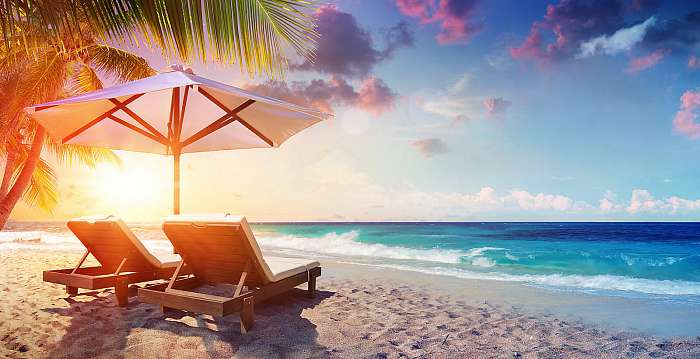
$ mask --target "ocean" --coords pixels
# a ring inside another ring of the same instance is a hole
[[[388,268],[462,278],[514,282],[551,290],[639,298],[700,304],[700,223],[419,223],[275,223],[253,224],[253,229],[264,253],[324,259],[367,266]],[[32,249],[83,251],[82,246],[62,222],[10,222],[0,236],[0,251],[22,248]],[[156,223],[129,223],[132,230],[154,252],[170,253],[172,248]]]

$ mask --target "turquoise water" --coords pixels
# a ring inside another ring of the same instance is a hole
[[[385,266],[451,276],[523,282],[563,290],[577,290],[625,295],[646,295],[696,301],[700,296],[700,224],[694,223],[383,223],[361,224],[354,223],[324,224],[259,224],[254,229],[263,235],[263,241],[268,247],[292,253],[315,253],[366,265]]]
[[[571,291],[631,297],[645,297],[700,303],[700,224],[694,223],[321,223],[279,224],[254,224],[254,232],[265,253],[328,259],[368,266],[391,268],[455,277],[515,282],[561,291]],[[0,249],[33,248],[82,250],[81,246],[62,223],[13,222],[0,236]],[[172,249],[160,231],[159,224],[129,224],[135,232],[151,250],[167,252]]]

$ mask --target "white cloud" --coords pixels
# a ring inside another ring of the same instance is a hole
[[[511,190],[509,194],[503,198],[503,202],[515,201],[520,209],[529,210],[547,210],[566,211],[573,208],[573,200],[570,198],[562,195],[558,195],[539,193],[535,195],[523,190]]]
[[[467,88],[471,80],[472,76],[468,73],[463,73],[456,82],[452,86],[448,91],[451,93],[460,93],[464,92]]]
[[[671,209],[671,213],[676,213],[680,211],[694,211],[700,209],[700,200],[689,200],[681,198],[674,196],[672,196],[665,201]]]
[[[502,114],[510,107],[511,103],[510,101],[504,99],[499,97],[500,98],[487,98],[483,103],[487,111],[487,115],[491,117],[496,116]]]
[[[599,210],[604,213],[607,213],[619,210],[621,206],[618,204],[616,204],[616,195],[612,191],[608,190],[604,195],[604,196],[599,202]]]
[[[663,205],[662,201],[655,200],[648,190],[634,189],[632,193],[629,205],[626,209],[627,213],[634,214],[641,212],[652,212],[660,209]]]
[[[438,99],[425,101],[422,106],[424,111],[443,116],[454,120],[461,121],[469,120],[479,116],[483,111],[482,99],[463,96],[439,96]]]
[[[441,92],[431,92],[426,96],[427,100],[421,101],[421,106],[424,111],[442,116],[460,122],[477,118],[485,118],[501,112],[511,105],[511,101],[500,97],[473,95],[470,90],[472,76],[468,73],[464,73],[457,78],[456,82]]]
[[[580,48],[579,58],[585,58],[601,54],[613,55],[630,49],[635,45],[643,40],[644,36],[650,27],[656,23],[656,19],[653,16],[642,23],[626,28],[622,28],[610,36],[602,35],[581,43]]]

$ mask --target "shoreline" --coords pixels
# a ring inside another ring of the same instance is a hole
[[[126,310],[115,306],[113,291],[95,291],[68,298],[61,286],[41,282],[41,270],[71,266],[81,254],[71,252],[54,252],[39,250],[11,250],[0,252],[0,290],[6,294],[0,309],[0,356],[20,357],[113,356],[182,356],[301,357],[457,357],[463,356],[532,357],[598,357],[602,356],[641,357],[662,356],[691,357],[700,355],[700,337],[663,337],[616,329],[593,318],[577,318],[569,309],[585,310],[602,298],[583,295],[565,295],[516,284],[443,277],[323,261],[324,272],[318,283],[319,294],[314,300],[306,299],[301,291],[256,306],[256,326],[246,336],[238,333],[238,314],[220,318],[181,312],[164,315],[154,306],[138,302],[134,296]],[[622,304],[631,307],[627,298]]]

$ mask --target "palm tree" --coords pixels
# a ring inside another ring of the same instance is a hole
[[[0,191],[0,229],[4,226],[12,210],[20,198],[30,205],[35,205],[49,211],[57,204],[58,198],[55,173],[48,161],[42,157],[42,152],[50,155],[60,163],[94,166],[99,162],[119,162],[118,156],[108,150],[75,145],[61,145],[45,135],[44,129],[29,119],[23,111],[24,106],[103,88],[98,72],[121,81],[133,80],[149,76],[155,73],[142,58],[128,52],[90,40],[89,29],[82,28],[82,40],[79,45],[69,47],[64,40],[63,46],[51,46],[48,40],[30,51],[4,51],[0,59],[4,70],[0,79],[0,92],[5,100],[0,113],[1,124],[0,135],[3,144],[0,148],[0,153],[6,159]],[[31,24],[23,23],[21,37],[12,41],[25,44],[47,34],[36,30]]]
[[[287,66],[286,45],[302,57],[313,58],[317,35],[313,18],[317,0],[87,0],[0,0],[0,29],[6,37],[5,45],[8,49],[15,46],[6,38],[15,35],[17,21],[24,21],[40,28],[48,35],[72,43],[79,43],[83,40],[78,29],[86,25],[102,40],[108,40],[113,43],[143,44],[149,47],[160,49],[166,58],[177,57],[187,62],[194,59],[207,60],[239,65],[241,69],[253,74],[263,73],[279,77]]]
[[[312,13],[316,0],[112,0],[0,0],[0,29],[3,33],[4,46],[0,50],[0,67],[3,71],[0,81],[0,95],[12,100],[1,108],[0,153],[6,162],[0,189],[0,229],[4,227],[11,211],[22,195],[27,202],[49,209],[57,202],[54,171],[41,156],[45,145],[61,161],[93,165],[99,161],[119,161],[111,151],[72,145],[59,145],[46,136],[43,128],[27,118],[21,110],[28,105],[49,101],[65,96],[101,88],[99,73],[110,75],[123,82],[151,75],[153,71],[142,58],[106,44],[140,44],[159,49],[166,58],[176,57],[187,62],[195,59],[237,64],[251,75],[263,73],[271,77],[283,76],[287,63],[284,47],[291,47],[300,56],[312,59],[316,38]]]

